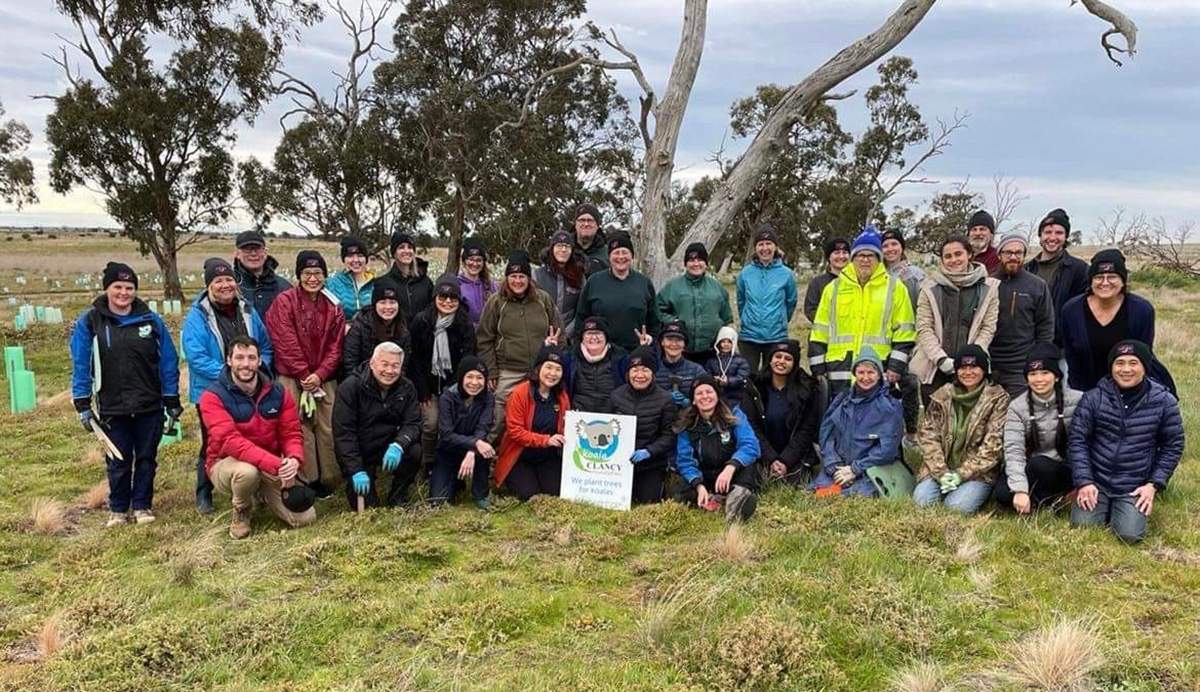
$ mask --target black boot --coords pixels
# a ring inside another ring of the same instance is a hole
[[[204,459],[199,459],[197,466],[196,507],[198,512],[203,515],[211,514],[214,510],[213,499],[213,486],[205,471],[204,464]]]

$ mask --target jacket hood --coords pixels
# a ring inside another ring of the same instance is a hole
[[[718,346],[719,342],[726,339],[732,340],[732,347],[731,354],[738,354],[738,335],[736,330],[730,325],[725,325],[718,330],[717,335],[713,343],[713,350],[720,355],[720,350]],[[796,366],[799,367],[798,361]]]

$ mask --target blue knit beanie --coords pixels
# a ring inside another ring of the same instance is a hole
[[[851,259],[860,252],[873,252],[881,262],[883,260],[882,249],[882,239],[878,231],[874,225],[867,225],[855,239],[850,250]]]

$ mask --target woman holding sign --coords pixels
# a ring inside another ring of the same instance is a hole
[[[676,464],[678,472],[688,486],[676,496],[681,501],[714,511],[724,502],[726,518],[730,521],[746,521],[753,515],[757,505],[758,478],[754,465],[760,454],[759,444],[751,425],[739,408],[731,408],[719,398],[720,384],[713,376],[707,374],[695,380],[692,391],[692,404],[682,412],[677,423]]]
[[[560,495],[565,413],[570,407],[569,397],[563,386],[564,354],[558,346],[545,346],[539,353],[529,378],[513,388],[506,405],[505,433],[499,451],[495,474],[497,484],[503,484],[523,502],[538,494]]]
[[[637,417],[635,449],[631,459],[634,466],[632,500],[634,504],[658,503],[662,498],[666,471],[674,457],[676,437],[672,427],[678,411],[671,401],[671,394],[655,384],[655,376],[659,361],[652,346],[641,346],[628,356],[626,382],[611,393],[611,400],[614,413]]]

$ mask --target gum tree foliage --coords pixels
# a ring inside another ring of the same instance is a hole
[[[31,133],[24,124],[14,119],[0,123],[0,200],[19,209],[25,204],[34,204],[38,200],[35,190],[35,176],[32,162],[25,154],[31,139]],[[5,109],[0,102],[0,121],[5,113]]]

